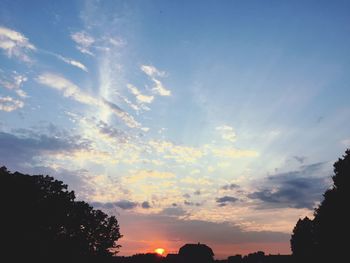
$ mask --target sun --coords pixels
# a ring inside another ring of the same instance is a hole
[[[157,248],[153,251],[159,255],[162,255],[160,256],[164,255],[165,251],[165,249],[161,248]]]

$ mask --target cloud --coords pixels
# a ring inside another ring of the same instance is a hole
[[[189,206],[201,206],[201,204],[197,202],[196,203],[189,201],[185,200],[184,203],[184,205]]]
[[[200,190],[196,190],[194,193],[194,195],[201,195],[201,191]]]
[[[0,96],[0,110],[4,111],[9,112],[16,110],[23,107],[24,106],[24,102],[19,100],[17,100],[13,98],[8,96],[4,97]]]
[[[163,215],[172,217],[175,216],[175,217],[184,216],[188,214],[183,208],[176,206],[171,207],[165,208],[159,213]]]
[[[122,200],[118,201],[114,203],[115,205],[116,206],[120,208],[125,210],[130,209],[131,209],[135,208],[138,204],[135,202],[134,202],[127,200]]]
[[[93,43],[94,45],[95,39],[84,31],[80,31],[82,32],[76,32],[72,34],[71,35],[72,40],[77,44],[76,48],[81,52],[92,56],[94,55],[90,49],[90,48]]]
[[[161,154],[163,158],[168,159],[172,159],[179,163],[192,163],[203,156],[204,154],[201,149],[196,148],[187,146],[177,145],[173,144],[172,142],[159,140],[151,140],[149,143],[150,147],[158,153]]]
[[[319,175],[324,173],[323,169],[324,163],[315,163],[313,164],[301,166],[299,170],[282,173],[267,177],[261,184],[263,185],[259,190],[247,195],[252,199],[256,199],[264,202],[258,207],[263,208],[283,208],[287,207],[294,208],[301,208],[312,209],[315,207],[316,203],[320,201],[322,197],[322,193],[329,187],[329,178],[325,176],[321,177]]]
[[[61,76],[51,73],[45,73],[40,75],[39,75],[36,80],[41,84],[55,89],[63,92],[64,97],[69,97],[81,103],[91,105],[97,106],[101,106],[101,102],[96,98],[80,90],[80,88],[68,80]]]
[[[180,180],[181,183],[196,185],[196,186],[201,185],[211,185],[212,183],[212,181],[207,179],[208,178],[202,177],[192,177],[188,176],[181,179]]]
[[[125,177],[125,180],[129,183],[134,183],[143,180],[148,180],[157,179],[155,180],[164,179],[168,179],[176,177],[174,176],[176,175],[170,172],[165,172],[153,170],[138,170],[136,171],[131,171],[132,175]]]
[[[55,54],[56,57],[66,63],[76,67],[86,72],[88,72],[88,70],[86,66],[80,62],[72,59],[70,58],[65,57],[61,55]]]
[[[228,184],[221,187],[221,189],[226,190],[231,190],[239,188],[239,185],[232,183],[233,184]]]
[[[182,195],[184,196],[182,197],[189,198],[191,197],[190,194],[186,193]]]
[[[0,131],[0,156],[5,165],[9,165],[16,166],[18,164],[32,163],[38,157],[43,156],[48,157],[48,155],[53,155],[61,153],[71,153],[78,150],[83,150],[88,151],[90,148],[90,142],[83,139],[79,136],[71,135],[69,132],[63,131],[59,133],[45,134],[37,131],[21,129],[19,131],[11,133]]]
[[[134,118],[115,104],[103,98],[96,97],[84,92],[77,86],[73,83],[63,77],[56,74],[50,73],[44,73],[37,77],[36,81],[41,84],[60,91],[63,92],[63,96],[71,98],[81,103],[97,107],[102,107],[112,112],[125,123],[128,127],[135,128],[140,128],[141,126]]]
[[[152,103],[153,99],[154,101],[154,96],[150,96],[144,95],[134,86],[130,84],[127,84],[127,87],[133,95],[135,95],[137,100],[142,103]]]
[[[220,206],[225,206],[229,203],[234,203],[238,201],[238,199],[234,197],[230,196],[226,196],[218,198],[217,197],[216,201],[219,205]]]
[[[107,99],[102,99],[102,102],[106,105],[107,105],[110,110],[116,114],[119,118],[123,120],[126,125],[131,128],[141,128],[142,130],[141,124],[136,121],[132,116],[120,108],[120,107],[113,103],[106,100]]]
[[[0,48],[4,50],[7,56],[11,58],[13,56],[18,58],[23,61],[28,62],[32,61],[31,60],[27,54],[30,51],[35,51],[36,49],[34,45],[29,42],[28,38],[27,38],[22,34],[18,32],[8,28],[0,26]]]
[[[152,78],[152,82],[153,81],[155,85],[152,89],[152,91],[156,94],[160,95],[161,96],[169,96],[171,95],[171,91],[165,88],[161,81],[158,80],[154,78]]]
[[[10,74],[5,73],[4,71],[0,70],[0,86],[1,86],[9,90],[10,90],[14,91],[17,95],[23,98],[27,97],[27,96],[26,92],[21,89],[23,83],[27,81],[27,77],[24,75],[19,74],[15,71],[14,71]]]
[[[220,132],[222,139],[232,142],[232,143],[236,141],[236,135],[234,131],[233,127],[227,125],[224,125],[216,127],[216,130]]]
[[[156,68],[154,66],[148,65],[141,65],[141,70],[147,75],[151,77],[160,76],[158,77],[163,77],[165,76],[165,72],[161,71],[160,71]]]
[[[125,40],[118,37],[105,37],[104,36],[103,41],[106,41],[113,46],[118,47],[124,46],[126,43],[126,41]]]
[[[97,120],[96,126],[98,130],[98,132],[112,139],[114,139],[118,140],[118,142],[122,143],[126,143],[129,138],[129,137],[123,130],[113,127],[107,123],[101,120],[99,120],[98,122]],[[92,122],[96,121],[95,119],[93,120],[90,121]]]
[[[142,208],[147,209],[151,208],[151,207],[148,201],[144,201],[141,205]]]
[[[124,210],[128,210],[136,208],[138,205],[138,203],[127,200],[119,200],[121,201],[111,202],[91,202],[91,205],[98,208],[111,209],[118,207]]]
[[[307,158],[304,156],[293,156],[294,159],[301,164],[303,164]]]
[[[163,96],[169,96],[171,95],[171,91],[165,88],[162,82],[158,79],[155,77],[163,77],[165,76],[165,72],[160,71],[153,66],[149,65],[143,65],[142,64],[141,69],[146,75],[150,77],[154,84],[154,86],[152,89],[153,92],[158,95]]]

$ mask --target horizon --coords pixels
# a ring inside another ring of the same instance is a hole
[[[78,198],[118,219],[123,237],[117,242],[122,245],[118,256],[149,252],[159,248],[176,252],[183,244],[200,242],[212,247],[217,258],[263,251],[267,254],[290,254],[290,236],[297,220],[312,215],[325,190],[331,186],[332,165],[350,144],[349,68],[350,60],[350,16],[350,2],[344,1],[201,1],[90,1],[78,0],[69,2],[12,0],[0,2],[0,165],[27,174],[47,174],[66,183]]]

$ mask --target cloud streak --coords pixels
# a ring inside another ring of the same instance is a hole
[[[71,34],[71,37],[73,41],[77,44],[76,48],[82,53],[94,56],[90,48],[91,46],[95,41],[95,39],[84,31],[80,31],[82,32],[76,32]]]
[[[86,66],[80,62],[76,60],[62,56],[62,55],[55,54],[56,57],[64,62],[80,69],[86,72],[88,72],[88,70]]]
[[[53,155],[63,153],[73,152],[78,150],[82,150],[88,151],[90,148],[90,143],[79,136],[74,136],[64,132],[60,134],[59,133],[49,134],[39,133],[36,131],[26,130],[22,130],[16,133],[0,132],[0,155],[5,165],[17,166],[18,164],[31,163],[36,158],[45,155]]]
[[[163,83],[157,78],[155,77],[163,77],[165,76],[165,72],[160,71],[153,66],[147,65],[142,65],[140,68],[146,75],[150,77],[154,84],[152,91],[156,94],[160,96],[169,96],[171,95],[171,91],[164,87]]]
[[[12,57],[16,57],[21,60],[27,62],[31,62],[31,60],[27,53],[31,51],[35,51],[36,50],[35,46],[31,43],[29,41],[24,35],[19,32],[13,30],[5,27],[0,26],[0,49],[3,49],[7,56],[11,58]]]
[[[41,84],[60,91],[63,92],[63,96],[66,97],[71,98],[81,103],[97,107],[102,107],[111,111],[129,127],[132,128],[141,128],[141,125],[130,115],[115,104],[103,98],[96,97],[89,94],[83,91],[76,85],[70,81],[63,77],[59,75],[51,73],[46,73],[39,75],[36,79],[36,81]]]
[[[238,198],[231,196],[222,196],[224,197],[217,198],[216,201],[217,202],[219,206],[225,206],[230,203],[234,203],[238,201]]]
[[[23,84],[24,83],[28,80],[26,76],[24,75],[19,74],[15,71],[10,74],[6,74],[4,71],[0,70],[0,86],[2,86],[2,87],[15,92],[19,97],[23,98],[27,97],[27,96],[26,92],[22,89],[21,88]]]
[[[154,98],[154,96],[148,96],[141,93],[136,87],[131,84],[127,84],[127,87],[132,94],[135,95],[136,98],[138,102],[143,103],[148,103],[148,104],[153,102]]]
[[[216,129],[219,133],[220,132],[222,139],[226,140],[233,143],[234,142],[236,141],[236,135],[234,131],[233,127],[226,125],[222,125],[224,126],[220,126],[216,127]]]
[[[24,102],[13,98],[8,96],[4,97],[0,96],[0,110],[3,111],[7,112],[11,112],[18,109],[23,107],[24,106]]]
[[[136,208],[138,205],[138,203],[127,200],[118,200],[120,201],[112,202],[104,202],[106,203],[98,202],[92,202],[91,205],[98,208],[111,209],[118,207],[124,210],[130,210]]]

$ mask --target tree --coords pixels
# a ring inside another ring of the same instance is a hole
[[[0,170],[0,207],[1,211],[0,224],[0,243],[2,244],[0,257],[8,257],[12,258],[11,262],[23,262],[23,259],[30,262],[73,262],[92,261],[97,258],[102,259],[113,255],[112,248],[116,251],[120,247],[116,242],[121,236],[117,219],[113,216],[109,216],[99,210],[95,210],[88,203],[81,201],[75,201],[75,192],[67,190],[67,185],[49,176],[36,175],[30,176],[16,172],[12,174],[4,166]]]
[[[293,233],[291,239],[291,246],[292,252],[295,258],[299,260],[308,259],[309,261],[312,257],[314,253],[315,248],[314,245],[314,224],[312,220],[311,220],[307,217],[303,218],[305,219],[299,219],[296,225],[293,230]]]
[[[302,262],[340,262],[348,256],[347,249],[347,242],[343,242],[350,236],[350,215],[349,211],[350,189],[350,150],[348,149],[343,157],[334,163],[334,174],[332,177],[333,183],[332,187],[325,192],[323,202],[315,209],[314,220],[299,221],[294,229],[293,235],[291,241],[293,255],[297,256],[303,255],[303,243],[315,249],[312,252],[312,261],[304,257]]]
[[[331,188],[325,192],[323,201],[315,211],[314,226],[315,224],[315,236],[318,253],[322,259],[334,261],[336,259],[341,259],[348,255],[347,252],[347,243],[343,240],[347,240],[350,234],[350,218],[349,214],[350,186],[350,150],[348,149],[343,157],[334,163],[334,175],[332,176],[333,184]]]

